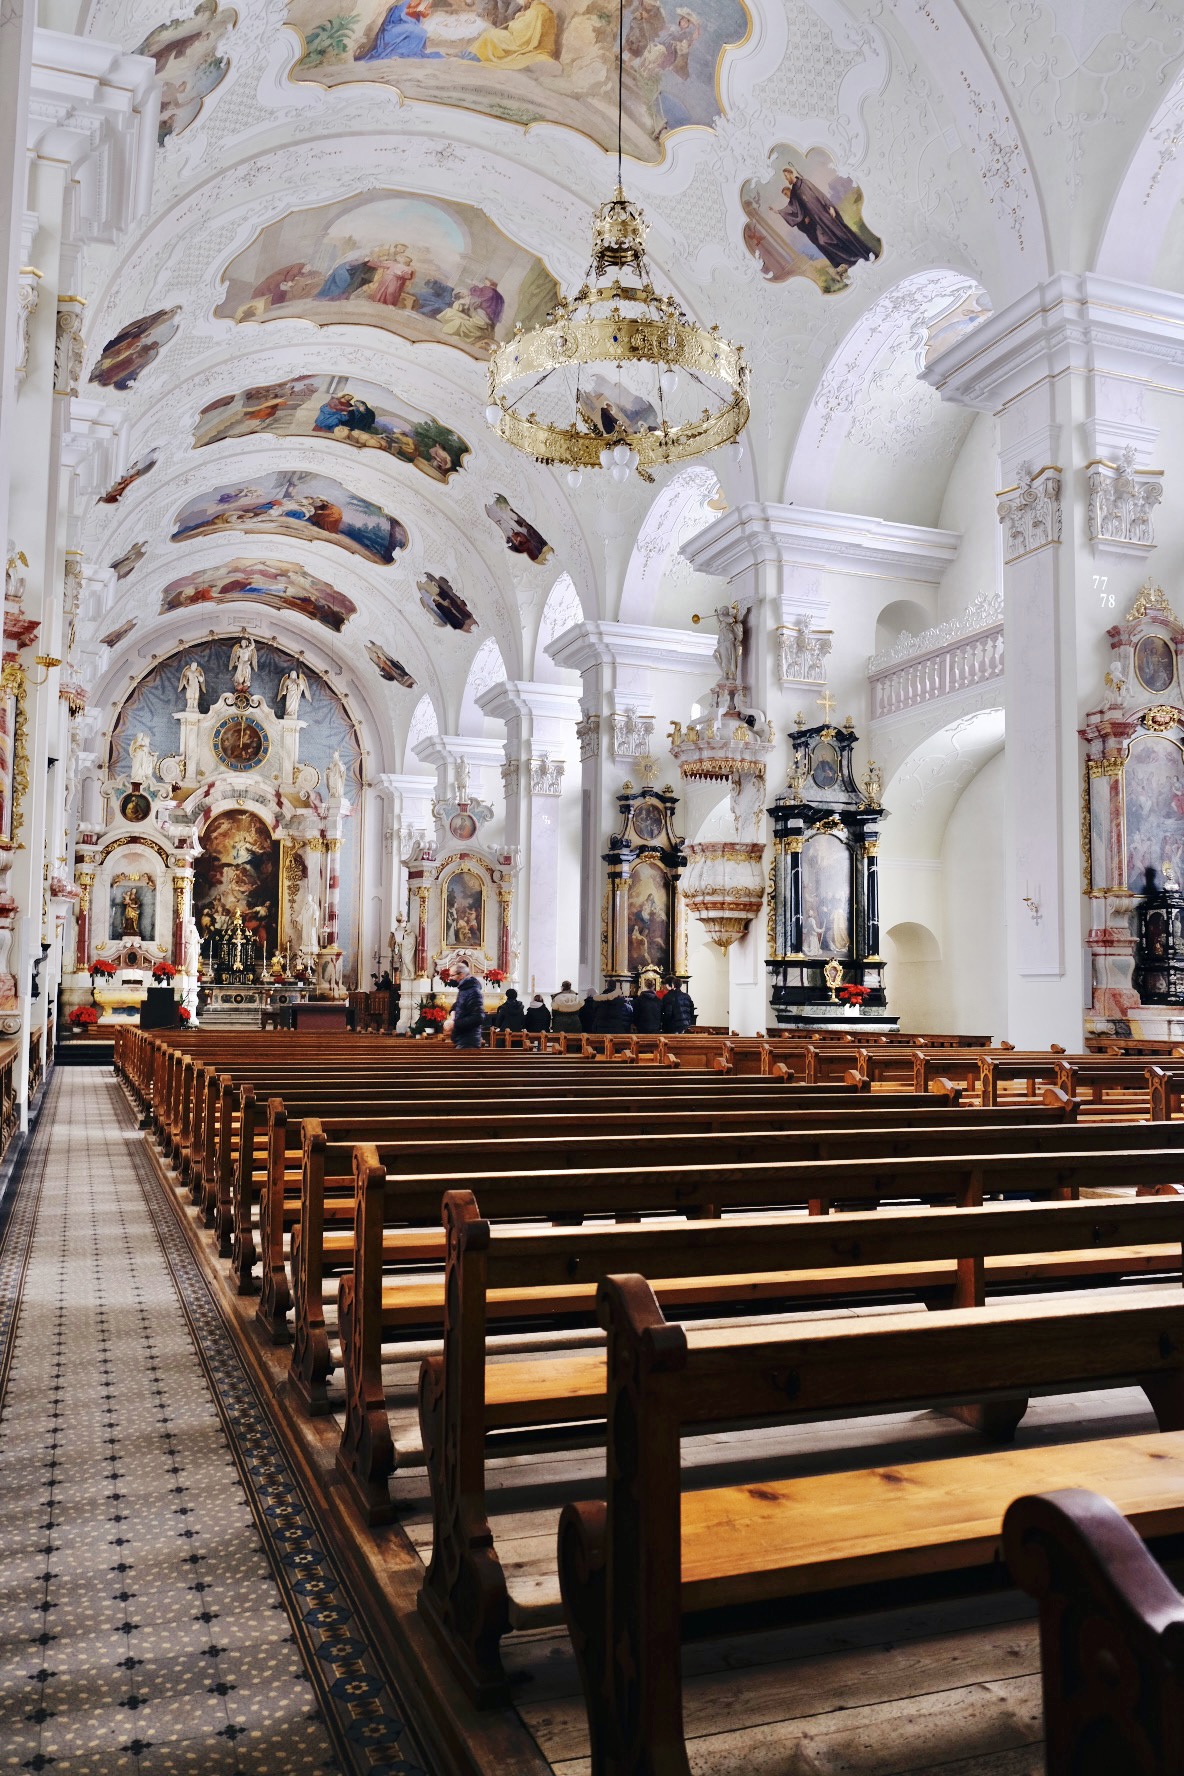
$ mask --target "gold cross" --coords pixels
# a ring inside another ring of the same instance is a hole
[[[829,720],[830,715],[836,705],[836,701],[827,690],[815,700],[823,710],[825,717]]]

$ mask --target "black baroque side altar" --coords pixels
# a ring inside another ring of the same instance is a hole
[[[850,729],[824,724],[800,728],[792,735],[793,755],[788,784],[769,809],[775,839],[771,869],[767,966],[772,978],[771,1002],[779,1024],[800,1026],[859,1021],[883,1027],[897,1022],[887,1014],[880,940],[877,837],[883,817],[878,773],[870,770],[861,790],[854,777],[853,752],[858,736]],[[862,1003],[852,1006],[841,997],[844,988],[863,989]]]

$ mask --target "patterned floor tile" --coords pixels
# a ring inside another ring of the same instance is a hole
[[[87,1070],[51,1079],[42,1120],[10,1199],[0,1243],[0,1497],[0,1770],[44,1770],[68,1776],[426,1776],[398,1698],[393,1695],[185,1238],[173,1207],[148,1163],[122,1094],[110,1076]],[[327,1627],[304,1594],[302,1574],[322,1572],[349,1613],[349,1633]],[[276,1504],[283,1505],[283,1536],[275,1528]]]

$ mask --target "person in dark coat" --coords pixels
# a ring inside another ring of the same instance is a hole
[[[681,986],[675,985],[666,993],[661,1002],[661,1026],[664,1033],[677,1034],[685,1032],[695,1027],[696,1019],[696,1009],[690,996]]]
[[[615,988],[609,992],[595,996],[593,1032],[600,1034],[627,1034],[632,1030],[633,1003],[622,988]]]
[[[494,1029],[519,1032],[524,1029],[526,1022],[525,1010],[515,989],[507,988],[504,1000],[494,1016]]]
[[[458,962],[453,969],[453,977],[457,983],[457,995],[449,1023],[452,1042],[456,1049],[478,1049],[483,1047],[484,1004],[481,983],[464,962]]]
[[[596,997],[589,989],[577,1015],[580,1028],[583,1032],[588,1033],[592,1032],[595,1026],[596,1004]]]
[[[646,986],[638,993],[634,1001],[634,1029],[639,1033],[651,1034],[660,1032],[662,1028],[662,1001],[652,987]]]
[[[552,1015],[541,994],[536,993],[533,997],[530,1005],[525,1009],[524,1026],[527,1033],[536,1034],[549,1031],[552,1027]]]
[[[553,996],[551,1008],[553,1030],[570,1034],[579,1033],[582,1027],[580,1020],[581,999],[572,989],[571,982],[565,980],[562,984],[559,992]]]

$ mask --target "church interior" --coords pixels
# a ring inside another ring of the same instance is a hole
[[[0,1768],[105,1776],[1184,1776],[1184,1025],[1184,518],[1171,451],[1184,445],[1184,0],[357,0],[3,0],[0,4],[0,537],[6,541],[0,700]]]

